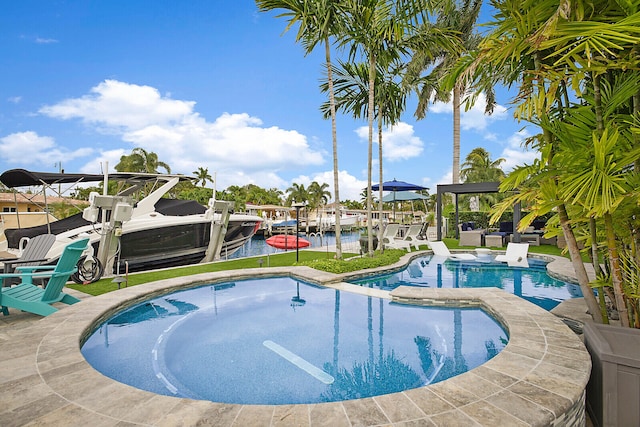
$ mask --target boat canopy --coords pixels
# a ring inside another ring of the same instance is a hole
[[[104,180],[104,175],[96,174],[62,173],[36,172],[23,169],[13,169],[4,172],[0,177],[0,181],[9,188],[32,186],[63,184],[71,184],[83,182],[99,182]],[[130,183],[143,183],[160,179],[167,180],[171,178],[177,177],[181,180],[195,180],[195,177],[181,175],[136,173],[128,172],[108,174],[108,179]]]

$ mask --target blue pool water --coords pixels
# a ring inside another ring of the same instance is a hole
[[[482,256],[478,257],[478,261],[460,261],[448,260],[443,263],[436,257],[430,255],[415,259],[403,269],[398,272],[370,277],[351,282],[363,286],[391,290],[401,285],[437,288],[462,288],[497,287],[523,298],[549,311],[566,299],[582,297],[579,285],[565,282],[550,277],[546,271],[546,261],[529,258],[529,268],[509,267],[504,263],[493,261],[493,257]]]
[[[203,286],[155,298],[125,310],[98,327],[82,346],[82,354],[94,368],[114,379],[155,393],[229,403],[254,404],[295,404],[346,400],[396,392],[438,382],[483,364],[502,350],[507,343],[507,334],[497,322],[480,309],[437,308],[402,305],[385,300],[311,285],[288,278],[269,278]]]

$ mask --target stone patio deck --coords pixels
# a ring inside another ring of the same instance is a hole
[[[11,310],[12,315],[0,318],[0,340],[3,358],[0,368],[0,421],[3,426],[39,425],[58,426],[115,426],[136,425],[177,426],[181,425],[252,426],[353,426],[357,425],[416,426],[464,425],[469,426],[542,426],[547,425],[580,426],[585,424],[584,398],[591,365],[590,358],[579,337],[556,316],[511,294],[493,288],[471,289],[431,289],[402,287],[390,292],[367,289],[342,282],[343,277],[303,267],[218,272],[156,282],[124,289],[97,297],[89,297],[46,318]],[[364,399],[322,404],[268,406],[226,404],[157,395],[116,382],[95,371],[84,359],[80,351],[80,342],[93,327],[123,304],[130,304],[156,294],[197,284],[273,275],[292,275],[309,282],[414,304],[457,305],[481,306],[503,323],[510,336],[509,343],[502,352],[485,364],[462,375],[428,386],[403,392]],[[570,274],[561,260],[549,265],[553,275]],[[403,263],[414,257],[415,253],[404,257]]]

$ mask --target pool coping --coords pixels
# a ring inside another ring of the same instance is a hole
[[[304,267],[274,267],[209,273],[149,283],[90,298],[59,311],[24,330],[25,342],[16,344],[8,352],[11,374],[0,371],[1,375],[16,375],[16,381],[0,377],[4,389],[13,392],[8,409],[0,414],[4,425],[44,424],[51,425],[152,425],[163,426],[204,424],[221,425],[345,425],[474,425],[478,426],[513,425],[584,425],[585,388],[590,374],[591,360],[581,340],[562,321],[543,309],[497,288],[467,289],[440,289],[400,287],[390,292],[360,287],[343,282],[348,275],[336,275]],[[289,276],[317,284],[412,304],[431,305],[480,306],[496,317],[508,331],[510,339],[504,350],[488,362],[468,372],[439,383],[403,392],[350,401],[316,404],[282,405],[235,405],[158,395],[117,382],[95,371],[85,360],[80,351],[80,343],[93,326],[123,304],[132,304],[154,294],[209,283],[273,276]],[[405,265],[413,258],[429,252],[407,254],[398,265]]]

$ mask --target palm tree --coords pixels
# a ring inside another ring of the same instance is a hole
[[[532,204],[533,212],[521,221],[521,228],[536,215],[555,210],[582,290],[590,312],[596,322],[602,321],[581,257],[574,232],[580,224],[603,222],[605,229],[611,280],[622,325],[629,326],[629,318],[626,314],[626,299],[623,286],[617,244],[625,237],[614,224],[617,210],[628,196],[636,177],[638,142],[630,128],[629,111],[636,111],[638,68],[637,46],[640,42],[640,16],[635,9],[602,0],[589,3],[589,13],[585,14],[581,4],[568,4],[559,9],[554,1],[542,1],[525,4],[501,3],[496,5],[498,19],[493,30],[483,42],[478,53],[469,63],[470,73],[499,72],[506,83],[521,82],[516,113],[522,119],[530,121],[541,128],[541,133],[529,141],[540,151],[540,158],[531,165],[517,169],[501,184],[501,190],[517,189],[520,193],[509,198],[502,206],[513,201],[525,201]],[[603,100],[607,92],[614,101],[608,106]],[[621,224],[632,224],[628,218],[617,217]]]
[[[333,89],[330,40],[331,37],[342,32],[342,1],[334,0],[256,0],[256,4],[261,11],[269,11],[277,9],[282,9],[287,11],[278,16],[289,18],[287,30],[296,23],[300,24],[299,30],[296,37],[296,41],[301,41],[308,55],[319,43],[324,44],[327,76],[329,88],[329,98],[331,114],[332,136],[334,193],[337,210],[340,204],[339,189],[339,175],[335,103]],[[340,223],[340,217],[336,217],[336,259],[342,259],[342,253]]]
[[[376,72],[375,111],[375,116],[378,120],[378,148],[380,201],[379,206],[379,218],[383,218],[383,204],[382,199],[383,191],[383,126],[397,124],[405,107],[407,94],[400,82],[393,78],[400,74],[400,65],[395,65],[386,70],[379,66]],[[346,112],[351,112],[354,118],[360,118],[368,115],[368,77],[369,71],[366,63],[347,63],[340,61],[340,68],[335,68],[336,109]],[[322,110],[327,116],[329,106],[323,105]],[[323,91],[327,90],[327,84],[323,83],[321,87]]]
[[[309,195],[308,191],[303,184],[292,183],[290,187],[286,189],[286,193],[288,193],[287,200],[287,204],[291,205],[293,202],[302,203],[309,201]]]
[[[197,178],[197,182],[199,182],[203,188],[206,186],[207,181],[213,183],[214,181],[212,177],[208,172],[208,168],[198,167],[197,171],[192,172]]]
[[[482,0],[464,0],[460,2],[454,0],[438,2],[437,9],[438,16],[435,25],[440,28],[456,31],[460,44],[442,47],[437,45],[435,52],[431,44],[428,49],[417,49],[408,66],[406,83],[415,89],[418,94],[418,103],[415,113],[416,118],[421,119],[426,116],[428,106],[433,100],[447,102],[453,97],[453,150],[452,183],[459,183],[460,177],[460,117],[461,97],[467,88],[467,84],[461,77],[452,82],[452,90],[442,86],[443,77],[451,73],[457,62],[463,54],[477,48],[481,38],[475,31],[475,25],[482,4]],[[494,96],[490,85],[487,92],[487,112],[491,111],[494,104]],[[423,77],[419,75],[428,70],[429,74]]]
[[[320,223],[320,219],[319,212],[322,207],[327,204],[332,194],[326,189],[330,186],[326,183],[319,184],[318,182],[314,181],[308,186],[307,190],[309,198],[309,202],[308,207],[311,210],[316,209],[316,219],[318,226]],[[340,211],[336,211],[338,216]],[[308,220],[307,223],[308,226]]]
[[[500,181],[505,175],[504,171],[499,166],[506,160],[503,158],[499,158],[495,160],[492,160],[489,153],[483,148],[479,147],[472,150],[467,156],[460,172],[460,175],[464,182],[483,182]]]
[[[167,174],[172,172],[168,164],[159,160],[157,154],[153,152],[148,152],[144,149],[139,147],[133,149],[130,155],[126,156],[121,156],[120,161],[115,167],[116,171],[121,172],[134,172],[151,173],[155,174],[159,173],[158,168],[164,168]]]
[[[369,133],[368,138],[367,219],[369,256],[373,256],[372,203],[371,187],[372,183],[372,159],[373,127],[375,107],[376,75],[379,64],[385,69],[395,60],[408,53],[410,40],[414,36],[418,25],[428,21],[426,14],[427,8],[427,2],[418,0],[403,2],[396,2],[389,0],[345,0],[345,30],[341,41],[343,45],[349,45],[351,59],[361,55],[368,61],[368,101],[367,112]]]
[[[483,148],[479,147],[472,150],[467,156],[460,172],[460,176],[465,183],[484,182],[499,182],[506,176],[500,166],[505,160],[503,157],[496,160],[492,160],[489,153]],[[479,196],[480,206],[480,210],[484,210],[489,208],[504,198],[501,194],[488,194],[486,193]]]

